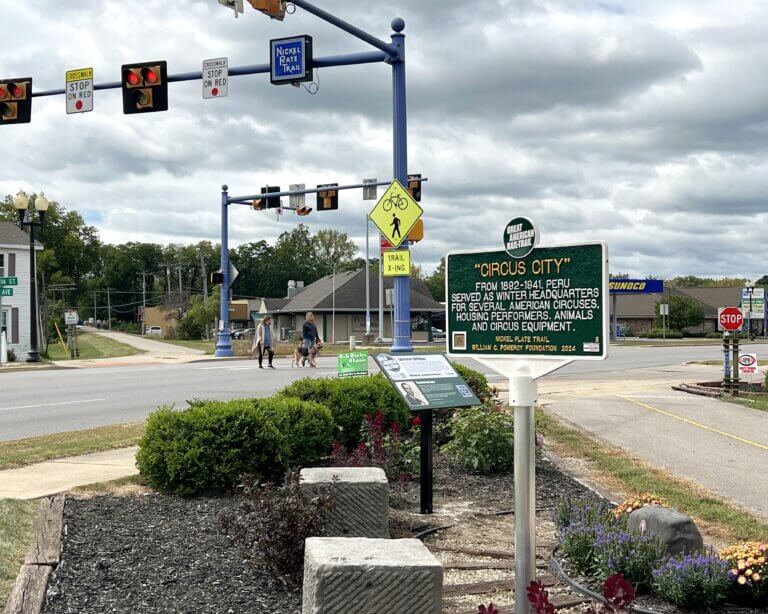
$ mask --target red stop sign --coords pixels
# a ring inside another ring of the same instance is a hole
[[[720,310],[718,318],[721,329],[725,331],[734,331],[738,330],[743,326],[744,320],[743,314],[740,308],[736,307],[725,307]]]

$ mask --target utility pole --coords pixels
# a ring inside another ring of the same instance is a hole
[[[179,286],[179,301],[180,307],[183,302],[183,291],[182,274],[182,270],[181,263],[177,263],[178,278]]]
[[[167,292],[169,299],[171,295],[171,280],[170,265],[166,265],[166,272],[167,288]]]
[[[202,281],[203,292],[204,302],[207,303],[208,295],[207,274],[204,256],[202,252],[199,252],[199,257],[201,269]]]
[[[98,326],[96,325],[97,317],[97,292],[95,291],[93,292],[94,298],[94,313],[93,317],[94,323],[93,321],[94,326]]]
[[[145,311],[146,309],[146,277],[147,273],[146,272],[142,272],[141,274],[142,278],[142,305],[144,309]]]
[[[111,304],[110,289],[108,286],[107,291],[108,315],[108,327],[110,331],[112,330],[111,313]]]

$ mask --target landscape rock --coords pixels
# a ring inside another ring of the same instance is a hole
[[[329,537],[356,537],[389,538],[389,484],[383,469],[374,467],[332,467],[330,468],[306,468],[301,471],[300,476],[302,491],[311,493],[322,487],[328,487],[335,483],[335,506],[327,515],[322,535]]]
[[[440,614],[442,607],[443,566],[419,539],[395,539],[337,538],[310,538],[306,540],[302,614],[350,614],[363,611],[367,614]]]
[[[628,530],[635,532],[644,532],[658,538],[662,543],[666,544],[669,555],[688,554],[703,550],[703,540],[700,532],[692,519],[686,515],[671,509],[656,505],[652,505],[634,511],[629,515]]]

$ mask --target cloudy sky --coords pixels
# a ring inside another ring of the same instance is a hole
[[[429,271],[449,249],[500,248],[503,225],[513,216],[529,215],[540,228],[544,243],[607,240],[614,270],[639,275],[735,275],[755,278],[765,274],[768,182],[768,1],[750,0],[316,0],[319,4],[388,41],[392,16],[406,19],[409,101],[409,170],[430,177],[423,191],[426,237],[415,249],[415,258]],[[2,127],[4,163],[0,172],[0,193],[41,189],[97,226],[104,241],[190,242],[219,237],[219,188],[223,182],[236,194],[252,193],[265,184],[359,182],[363,177],[391,178],[391,76],[386,64],[319,70],[320,91],[314,97],[301,88],[270,86],[267,75],[232,77],[228,99],[202,100],[200,82],[171,84],[169,113],[123,116],[119,90],[96,92],[94,113],[67,117],[63,96],[35,99],[32,124]],[[0,76],[33,76],[35,90],[63,87],[65,70],[93,66],[97,82],[120,80],[121,63],[167,58],[170,72],[199,71],[202,59],[227,56],[231,66],[268,62],[268,39],[306,33],[313,35],[316,56],[369,50],[366,45],[299,10],[280,24],[250,9],[240,19],[213,0],[40,0],[25,3],[2,0],[4,30]],[[342,193],[340,210],[303,217],[314,230],[328,226],[344,231],[364,246],[366,204],[359,191]],[[232,211],[232,242],[270,239],[294,226],[300,218],[260,213],[241,207]]]

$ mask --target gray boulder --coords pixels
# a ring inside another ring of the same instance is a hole
[[[634,511],[629,515],[628,528],[630,532],[642,532],[657,538],[668,547],[668,555],[689,554],[703,550],[703,539],[693,520],[688,516],[677,511],[656,505],[652,505]]]

